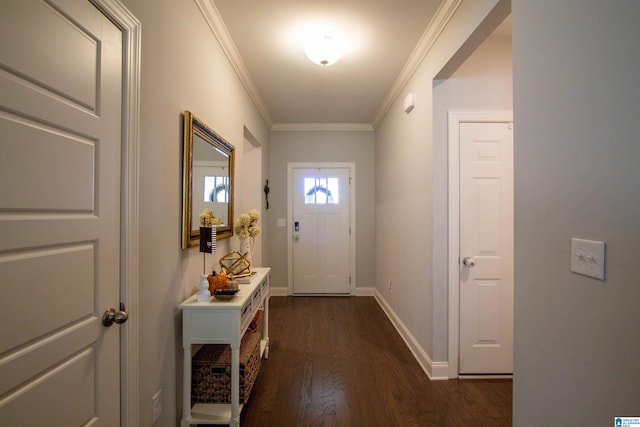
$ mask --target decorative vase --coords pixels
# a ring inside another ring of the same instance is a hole
[[[252,260],[252,250],[251,246],[250,238],[246,238],[244,239],[240,239],[239,253],[248,261],[251,262]]]
[[[211,298],[211,294],[209,290],[209,283],[207,279],[207,274],[200,275],[201,278],[198,289],[197,296],[197,302],[210,302]]]

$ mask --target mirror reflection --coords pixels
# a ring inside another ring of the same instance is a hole
[[[229,225],[228,217],[229,191],[229,155],[212,146],[199,135],[195,134],[193,150],[193,199],[192,222],[192,230],[198,230],[200,225],[198,217],[204,208],[212,209],[215,217],[222,221],[219,226]]]
[[[217,239],[229,237],[232,233],[233,203],[233,181],[234,147],[207,126],[187,110],[185,116],[185,121],[183,191],[183,237],[182,248],[199,245],[199,215],[205,207],[211,209],[219,222],[217,226]]]

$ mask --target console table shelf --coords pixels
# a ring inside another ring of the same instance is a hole
[[[238,292],[232,300],[219,301],[212,297],[211,302],[198,302],[195,294],[178,306],[183,312],[183,342],[184,356],[183,389],[183,415],[181,427],[187,427],[194,424],[227,424],[233,427],[238,427],[242,406],[239,402],[239,361],[240,343],[251,321],[260,307],[264,307],[262,338],[260,345],[261,356],[266,359],[269,351],[268,321],[269,315],[269,280],[270,268],[254,268],[255,273],[248,284],[240,284]],[[231,348],[231,404],[191,404],[191,385],[193,346],[200,344],[229,344]]]

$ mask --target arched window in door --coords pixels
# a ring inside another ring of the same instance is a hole
[[[209,202],[228,203],[228,195],[229,191],[228,184],[228,176],[205,176],[205,187],[204,192],[205,202]]]
[[[339,204],[339,182],[338,178],[328,177],[308,177],[304,179],[305,204]]]

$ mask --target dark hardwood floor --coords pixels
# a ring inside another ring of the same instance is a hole
[[[360,426],[364,427],[381,426],[511,426],[512,380],[464,380],[430,381],[373,297],[272,297],[270,301],[270,351],[268,360],[263,360],[262,368],[251,395],[241,414],[241,425],[245,427]]]

